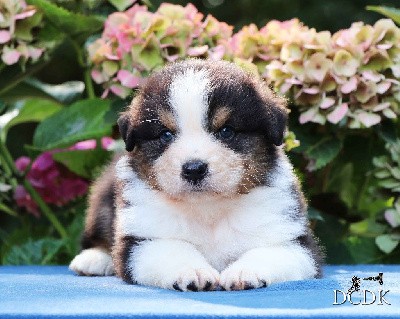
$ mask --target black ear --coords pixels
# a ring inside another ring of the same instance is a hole
[[[266,123],[267,135],[270,141],[272,141],[277,147],[283,143],[284,135],[286,129],[287,123],[288,113],[285,106],[285,102],[281,103],[278,102],[278,104],[268,105],[267,108],[267,113]]]
[[[134,149],[135,145],[135,136],[132,123],[131,122],[129,115],[127,112],[121,114],[117,122],[121,136],[123,139],[125,143],[126,149],[129,153],[130,152]]]

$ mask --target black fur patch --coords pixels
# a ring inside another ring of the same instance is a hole
[[[129,265],[129,259],[133,247],[138,245],[141,242],[145,240],[146,239],[130,236],[125,236],[120,239],[118,245],[122,246],[120,251],[123,253],[119,256],[116,257],[121,258],[122,263],[123,267],[122,279],[126,282],[130,284],[134,284],[136,283],[134,278],[132,278],[131,273],[128,267]]]

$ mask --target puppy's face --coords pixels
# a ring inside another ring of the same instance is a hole
[[[267,182],[268,172],[275,164],[276,154],[276,147],[282,143],[287,116],[284,101],[276,96],[260,81],[253,78],[234,65],[226,62],[190,61],[173,64],[152,75],[133,102],[128,110],[122,114],[118,122],[127,150],[131,152],[131,165],[141,179],[147,181],[150,186],[176,198],[210,193],[225,196],[232,196],[238,193],[247,193],[251,188]]]

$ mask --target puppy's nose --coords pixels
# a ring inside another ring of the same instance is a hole
[[[208,169],[208,164],[203,162],[199,160],[193,160],[186,162],[182,167],[182,177],[188,181],[194,184],[198,184],[207,175]]]

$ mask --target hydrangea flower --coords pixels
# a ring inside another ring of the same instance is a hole
[[[41,57],[48,46],[32,36],[32,29],[41,27],[43,18],[43,14],[37,10],[34,6],[29,5],[28,6],[24,0],[2,0],[0,3],[0,64],[11,65],[15,64],[19,62],[23,65],[28,61],[35,62]]]
[[[370,127],[379,123],[384,118],[396,119],[399,113],[400,91],[400,29],[389,19],[383,19],[376,22],[374,26],[366,25],[360,22],[355,23],[348,29],[342,30],[332,35],[326,31],[318,32],[303,25],[296,19],[284,22],[272,21],[259,30],[253,25],[245,27],[231,38],[232,57],[239,57],[255,64],[268,82],[279,92],[291,96],[295,105],[299,108],[301,114],[299,119],[300,123],[314,122],[322,124],[328,122],[353,128]]]
[[[107,96],[110,92],[123,98],[129,95],[133,89],[139,86],[142,80],[153,70],[177,59],[187,57],[206,57],[218,60],[223,58],[227,53],[227,43],[232,34],[233,27],[217,20],[209,14],[206,18],[191,4],[184,6],[163,3],[155,13],[149,12],[146,6],[135,5],[126,11],[112,13],[106,20],[102,37],[90,44],[87,48],[89,59],[93,66],[91,74],[94,81],[98,84],[102,84],[105,90],[103,96]]]
[[[51,152],[45,152],[38,156],[32,164],[26,177],[45,202],[51,204],[58,206],[62,206],[78,197],[85,195],[87,193],[89,182],[71,172],[53,160],[52,153],[58,150],[56,150]],[[18,206],[26,208],[28,212],[39,218],[40,215],[38,207],[29,194],[22,185],[18,185],[15,190],[14,194],[14,198]],[[69,149],[76,150],[96,149],[96,140],[87,140],[75,144]],[[19,171],[24,172],[31,163],[31,159],[23,155],[14,162]],[[107,149],[115,141],[108,137],[103,137],[101,141],[103,149]]]

